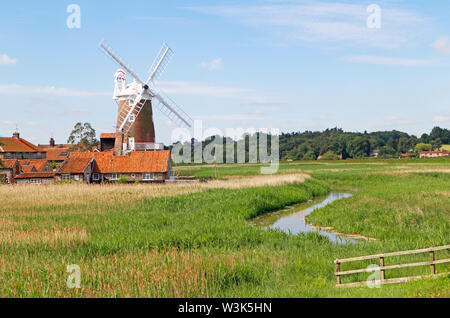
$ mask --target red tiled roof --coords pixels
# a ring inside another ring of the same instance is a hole
[[[84,156],[77,156],[72,154],[79,154],[77,153],[71,153],[67,159],[62,163],[60,167],[56,172],[56,174],[64,174],[79,173],[83,173],[86,169],[92,160],[93,158],[92,156],[88,157]],[[91,154],[93,153],[88,152]]]
[[[16,163],[19,160],[15,159],[2,159],[0,163],[0,169],[9,169],[13,168]]]
[[[112,153],[113,152],[99,153],[95,155],[95,161],[94,172],[105,173],[133,173],[156,172],[168,172],[168,165],[170,157],[170,150],[156,150],[154,151],[132,151],[129,155],[121,156],[117,156]]]
[[[55,149],[68,148],[72,146],[72,144],[55,144],[55,145],[53,148],[51,145],[47,144],[38,144],[38,147],[44,150]]]
[[[46,157],[47,161],[64,161],[68,156],[69,150],[68,146],[66,149],[66,147],[64,148],[51,148],[47,149],[47,152]],[[65,152],[65,156],[64,154]]]
[[[19,162],[22,168],[25,173],[33,172],[33,167],[35,167],[37,173],[38,172],[43,172],[44,169],[47,163],[47,159],[22,159],[24,160],[19,160]]]
[[[16,179],[20,179],[37,178],[53,178],[55,174],[52,172],[38,172],[36,173],[23,173],[15,177]]]
[[[115,133],[101,133],[100,138],[115,138]]]
[[[67,163],[62,165],[58,174],[65,173],[80,173],[84,171],[91,159],[95,159],[94,172],[99,173],[133,173],[156,172],[167,172],[170,158],[170,150],[156,150],[154,151],[133,151],[128,155],[121,156],[115,155],[112,151],[104,152],[71,152],[67,161]],[[82,167],[82,170],[72,168],[73,164]],[[66,166],[70,163],[69,167]]]
[[[0,145],[4,152],[44,152],[46,151],[42,149],[25,140],[26,139],[11,137],[0,137],[0,142],[4,145]]]

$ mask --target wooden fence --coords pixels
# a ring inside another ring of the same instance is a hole
[[[450,263],[450,259],[435,260],[435,251],[447,250],[450,249],[450,245],[444,245],[446,246],[434,247],[423,249],[404,251],[357,257],[342,259],[337,259],[334,261],[336,268],[335,274],[337,281],[337,287],[354,287],[367,285],[368,281],[343,284],[341,282],[341,277],[345,275],[374,272],[376,270],[380,270],[380,279],[374,283],[388,284],[406,282],[426,277],[435,277],[450,274],[448,273],[442,273],[436,274],[436,264]],[[420,266],[430,266],[430,275],[402,277],[400,278],[385,279],[385,271],[395,269],[411,267],[417,267]],[[416,254],[420,254],[421,253],[429,253],[429,261],[423,262],[401,264],[385,266],[385,258],[396,256]],[[371,259],[379,259],[379,267],[342,271],[341,264],[356,261],[368,260]]]

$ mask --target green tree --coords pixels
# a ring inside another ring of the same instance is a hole
[[[411,147],[410,140],[410,139],[405,137],[401,137],[398,142],[397,149],[399,152],[403,153],[407,153]]]
[[[358,136],[353,139],[349,142],[347,153],[353,158],[359,158],[368,157],[370,154],[370,143],[367,137],[363,136]]]
[[[422,152],[423,151],[430,151],[432,150],[432,146],[431,144],[419,143],[415,146],[415,152],[418,153]]]
[[[338,155],[334,152],[330,150],[328,151],[324,154],[324,156],[323,154],[321,159],[324,160],[337,160],[339,159]]]
[[[389,146],[381,147],[378,155],[379,158],[387,159],[390,158],[397,158],[398,156],[398,152],[393,148]]]
[[[314,152],[310,150],[311,151],[309,151],[306,153],[305,154],[302,158],[302,160],[316,160],[316,156]]]
[[[95,130],[90,123],[83,123],[79,122],[75,124],[75,125],[67,141],[68,143],[72,144],[71,149],[72,150],[84,151],[91,150],[93,147],[98,145],[98,141],[96,138],[96,134]]]
[[[432,149],[435,150],[440,150],[440,149],[442,146],[442,142],[440,138],[437,138],[431,141]]]

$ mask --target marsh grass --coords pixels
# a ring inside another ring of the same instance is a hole
[[[390,163],[295,164],[282,166],[277,176],[252,176],[260,167],[232,166],[223,180],[185,185],[121,185],[113,186],[57,185],[45,187],[0,187],[0,296],[35,297],[449,297],[450,278],[426,279],[413,283],[385,286],[379,289],[360,288],[336,289],[333,259],[449,244],[449,203],[450,173],[427,171],[431,163],[406,163],[422,172],[390,175],[383,172],[398,170],[397,165]],[[340,232],[365,235],[378,238],[378,242],[363,242],[359,244],[335,245],[319,234],[313,233],[291,236],[276,230],[265,231],[248,223],[251,218],[327,194],[330,189],[357,189],[356,196],[336,202],[311,214],[308,220],[319,226],[331,226]],[[68,263],[81,266],[81,289],[69,289],[66,285]],[[400,277],[411,272],[401,270],[387,273],[388,277]],[[345,279],[349,281],[368,278],[364,275]],[[448,252],[441,252],[436,258],[448,258]],[[433,169],[445,169],[440,161]],[[447,270],[444,265],[438,265],[438,272]],[[307,178],[302,172],[308,171],[313,178]],[[411,262],[424,255],[405,259]],[[210,167],[198,167],[200,173]],[[347,268],[368,264],[351,264]]]

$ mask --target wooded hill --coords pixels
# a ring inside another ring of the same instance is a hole
[[[401,153],[409,153],[411,157],[418,156],[420,151],[438,150],[444,145],[450,144],[450,130],[438,127],[434,127],[430,133],[419,137],[395,130],[391,131],[367,132],[362,133],[356,132],[346,132],[339,128],[333,128],[322,131],[312,131],[284,133],[279,136],[279,151],[281,160],[315,160],[319,158],[331,160],[339,159],[372,157],[378,151],[378,158],[398,158]],[[225,162],[226,148],[234,144],[236,157],[237,144],[245,142],[246,162],[249,162],[249,150],[252,146],[257,147],[257,140],[263,134],[257,133],[253,135],[246,135],[239,142],[219,136],[212,136],[201,142],[201,150],[208,146],[215,152],[211,143],[219,144],[216,151],[217,156],[221,151]],[[191,153],[193,161],[195,145],[200,146],[200,142],[191,139]],[[267,136],[269,151],[270,149],[270,136]]]

